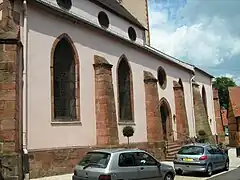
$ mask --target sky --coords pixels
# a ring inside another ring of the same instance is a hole
[[[208,72],[216,77],[219,76],[224,76],[231,77],[240,86],[240,13],[239,9],[240,5],[240,0],[149,0],[149,12],[150,34],[151,46],[152,46],[164,52],[181,60],[192,64]]]

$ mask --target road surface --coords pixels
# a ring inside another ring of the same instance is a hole
[[[236,168],[238,169],[233,170],[218,176],[212,177],[214,178],[209,178],[209,180],[240,180],[240,168]]]

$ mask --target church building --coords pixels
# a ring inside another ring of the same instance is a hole
[[[166,158],[166,150],[167,144],[181,143],[190,137],[196,136],[200,130],[204,130],[209,139],[214,141],[216,135],[220,136],[216,127],[220,114],[218,96],[213,94],[212,83],[213,76],[197,67],[183,62],[150,46],[151,41],[149,28],[148,5],[148,0],[30,0],[0,0],[0,52],[0,69],[1,77],[0,81],[1,125],[0,148],[4,160],[2,162],[16,168],[16,172],[12,174],[6,170],[5,177],[19,176],[29,162],[31,178],[49,176],[60,174],[72,173],[73,167],[88,149],[126,147],[127,140],[122,133],[123,127],[130,126],[134,128],[134,133],[130,140],[131,146],[144,149],[150,152],[160,159]]]

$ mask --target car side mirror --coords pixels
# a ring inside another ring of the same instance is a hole
[[[159,162],[157,162],[157,167],[160,168],[161,167],[161,163]]]

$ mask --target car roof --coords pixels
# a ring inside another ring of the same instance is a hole
[[[98,149],[90,151],[88,152],[100,152],[114,154],[112,153],[117,153],[132,152],[144,152],[146,151],[135,148],[127,149],[129,148],[117,148],[115,149]]]
[[[190,143],[192,144],[187,144],[182,147],[193,146],[198,146],[205,147],[211,145],[207,143]]]

